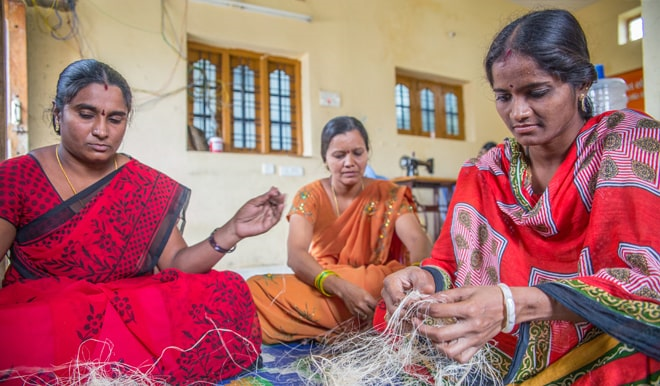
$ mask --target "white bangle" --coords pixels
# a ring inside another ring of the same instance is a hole
[[[505,327],[501,329],[503,333],[509,333],[513,331],[515,324],[516,315],[515,304],[511,291],[508,285],[502,283],[498,283],[498,286],[501,290],[504,298],[504,302],[506,313]]]

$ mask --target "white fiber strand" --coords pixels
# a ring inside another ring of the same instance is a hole
[[[439,302],[437,298],[422,295],[416,291],[409,293],[390,317],[384,332],[380,333],[373,329],[357,333],[346,333],[334,339],[333,344],[327,345],[298,364],[299,375],[310,385],[338,386],[417,385],[500,385],[502,382],[498,373],[489,363],[491,346],[483,347],[467,364],[461,364],[448,358],[436,350],[428,339],[422,336],[407,323],[418,311],[433,302]],[[430,320],[426,324],[441,325],[455,323],[455,320]]]
[[[95,340],[91,339],[82,343],[79,347],[77,357],[69,363],[48,368],[23,367],[4,370],[0,370],[0,374],[6,374],[10,372],[16,374],[5,379],[2,381],[19,380],[25,385],[44,385],[44,374],[49,376],[48,384],[54,386],[168,386],[167,382],[153,374],[154,369],[164,356],[167,351],[172,350],[183,352],[190,351],[200,344],[208,334],[218,333],[222,342],[224,342],[221,333],[230,333],[246,342],[249,347],[256,352],[254,345],[246,338],[234,331],[216,327],[207,331],[191,346],[185,349],[174,346],[168,346],[162,350],[161,354],[153,364],[136,367],[120,362],[107,361],[112,355],[114,347],[112,342]],[[101,343],[103,356],[107,349],[107,354],[104,359],[92,360],[85,360],[84,344],[91,341]],[[190,383],[197,385],[205,383],[213,386],[217,383],[196,381]],[[69,376],[57,376],[63,371],[67,371]],[[227,354],[233,362],[233,355],[227,350]],[[215,326],[214,322],[207,317],[210,322]],[[223,343],[223,348],[227,349]]]

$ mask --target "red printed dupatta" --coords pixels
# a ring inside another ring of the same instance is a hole
[[[166,176],[132,159],[123,167],[23,226],[17,226],[16,241],[11,250],[12,266],[18,275],[10,271],[5,284],[9,284],[18,277],[33,279],[41,277],[62,276],[94,282],[105,282],[152,272],[173,228],[184,211],[190,196],[190,190]]]
[[[41,199],[16,200],[16,205],[4,205],[0,216],[16,224],[20,235],[12,249],[12,258],[20,256],[20,264],[12,262],[11,279],[0,291],[0,383],[52,384],[57,379],[65,379],[64,384],[78,383],[92,369],[106,378],[144,376],[151,381],[175,385],[199,382],[214,383],[253,367],[261,351],[261,334],[255,307],[248,288],[241,276],[235,272],[213,270],[204,274],[187,274],[174,269],[167,269],[154,275],[152,270],[171,232],[187,203],[189,190],[166,176],[133,160],[108,177],[39,217],[41,213],[34,213],[45,202],[59,204],[58,197],[36,162],[28,155],[2,165],[1,173],[8,180],[21,176],[31,182],[30,188],[17,194]],[[26,273],[30,279],[20,279],[19,273]],[[0,195],[6,197],[6,184]]]
[[[610,379],[617,370],[636,363],[625,375],[630,382],[658,376],[660,355],[658,342],[660,335],[660,240],[657,235],[658,219],[655,214],[660,204],[660,129],[657,122],[631,109],[600,115],[587,122],[543,194],[535,195],[531,190],[523,153],[515,141],[509,140],[480,158],[468,161],[461,170],[445,227],[432,252],[432,258],[423,263],[441,267],[451,278],[453,286],[488,285],[503,282],[513,286],[536,286],[590,322],[575,324],[563,321],[526,322],[511,334],[501,334],[496,337],[498,350],[509,359],[501,361],[503,375],[511,369],[505,382],[519,383],[532,378],[580,346],[585,346],[604,331],[620,341],[613,351],[598,354],[584,367],[566,375],[574,384],[585,373],[593,381]]]

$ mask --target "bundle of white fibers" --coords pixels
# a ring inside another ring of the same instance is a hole
[[[310,385],[338,386],[415,385],[498,385],[502,384],[499,374],[490,364],[492,346],[486,345],[466,364],[461,364],[448,358],[443,354],[437,351],[429,340],[410,327],[408,323],[420,308],[426,307],[431,303],[441,301],[413,290],[403,300],[396,310],[390,317],[384,332],[380,333],[373,329],[357,333],[346,333],[334,340],[332,344],[327,345],[298,364],[299,375]],[[441,325],[454,323],[455,321],[432,320],[426,324]]]

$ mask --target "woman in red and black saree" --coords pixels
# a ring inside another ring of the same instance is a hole
[[[309,338],[320,340],[350,329],[368,326],[380,293],[385,276],[425,257],[430,253],[431,242],[418,221],[410,189],[387,181],[370,179],[363,177],[368,158],[369,144],[367,132],[360,121],[352,117],[336,117],[328,122],[323,129],[321,155],[332,176],[311,183],[301,188],[295,196],[289,214],[288,264],[295,274],[266,275],[252,276],[248,281],[259,315],[264,343],[286,342]]]
[[[211,269],[224,254],[229,253],[240,239],[265,232],[280,220],[284,198],[275,188],[247,202],[226,224],[214,231],[208,239],[188,247],[180,234],[190,190],[167,176],[117,151],[124,135],[131,104],[131,92],[124,78],[108,65],[89,59],[70,64],[61,74],[53,109],[54,126],[62,139],[61,144],[40,148],[0,164],[0,253],[9,251],[10,265],[0,290],[0,381],[34,384],[85,383],[90,375],[119,380],[142,376],[166,384],[214,383],[254,366],[260,354],[261,336],[256,310],[244,280],[236,273]]]
[[[611,111],[591,118],[592,105],[585,95],[596,76],[581,27],[569,12],[557,10],[533,12],[513,22],[495,37],[485,62],[487,75],[495,94],[496,109],[514,136],[487,153],[462,165],[446,222],[429,258],[423,261],[420,268],[408,268],[386,278],[382,297],[391,313],[406,291],[414,288],[444,301],[430,306],[425,317],[456,318],[456,323],[443,326],[419,326],[438,350],[457,361],[466,362],[488,342],[494,346],[492,364],[501,373],[501,383],[539,385],[559,384],[586,385],[659,384],[660,380],[660,239],[657,234],[660,221],[655,213],[660,204],[659,174],[660,124],[648,116],[632,110]]]

